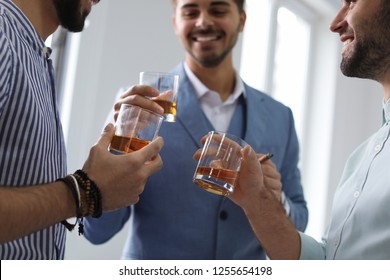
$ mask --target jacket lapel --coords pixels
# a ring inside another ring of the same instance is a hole
[[[200,106],[195,92],[185,72],[183,64],[181,63],[171,72],[180,75],[177,118],[177,121],[191,137],[197,147],[201,147],[200,139],[214,128],[204,114]],[[267,122],[272,123],[272,120],[269,120],[269,112],[265,105],[266,101],[263,94],[250,87],[244,83],[246,94],[246,121],[243,122],[246,126],[244,130],[245,132],[244,140],[256,150],[261,146],[263,138],[266,132]]]
[[[265,106],[265,99],[262,94],[249,87],[245,83],[245,88],[247,96],[246,101],[247,106],[246,115],[246,131],[244,139],[247,143],[253,147],[255,151],[261,146],[263,137],[266,132],[266,126],[267,120],[269,115]]]
[[[181,124],[193,140],[196,146],[200,148],[201,144],[200,139],[210,131],[215,129],[213,127],[204,114],[199,104],[199,102],[195,92],[186,74],[182,63],[172,71],[180,76],[179,90],[177,112],[177,122]]]

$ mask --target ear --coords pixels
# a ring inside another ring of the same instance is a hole
[[[175,34],[178,35],[177,28],[176,20],[176,16],[174,14],[172,17],[172,23]]]
[[[246,12],[244,11],[242,11],[240,15],[240,31],[241,33],[244,29],[244,28],[246,21]]]

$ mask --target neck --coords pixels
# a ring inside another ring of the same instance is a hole
[[[17,5],[30,21],[40,36],[44,41],[58,28],[59,24],[58,20],[52,1],[44,0],[13,0],[14,4]]]
[[[186,60],[188,65],[191,70],[203,84],[220,95],[221,100],[224,101],[230,96],[234,89],[236,80],[235,78],[236,76],[235,70],[234,70],[231,57],[227,58],[221,63],[217,66],[209,68],[204,67],[195,62],[192,58],[188,56]]]
[[[386,84],[388,85],[383,85],[384,89],[384,100],[387,101],[390,99],[390,84]]]
[[[384,100],[386,101],[390,99],[390,70],[389,70],[379,79],[378,80],[382,86],[384,90]]]

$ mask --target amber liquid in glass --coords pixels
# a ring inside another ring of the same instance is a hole
[[[238,172],[233,170],[224,169],[218,168],[213,168],[202,166],[198,166],[194,178],[194,183],[200,187],[212,193],[226,196],[233,192],[235,182],[238,177]]]
[[[138,138],[128,137],[115,135],[112,139],[110,147],[110,151],[116,154],[130,153],[134,151],[136,151],[142,148],[150,143],[150,141],[144,140]]]
[[[178,103],[167,100],[154,99],[153,101],[154,101],[160,105],[164,110],[165,120],[169,122],[174,122],[176,118],[177,108],[177,104]]]

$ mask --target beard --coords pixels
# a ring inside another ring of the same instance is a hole
[[[352,77],[370,79],[378,80],[388,69],[390,60],[390,54],[389,50],[390,44],[384,45],[377,42],[372,41],[368,42],[355,42],[355,46],[353,51],[348,57],[346,56],[343,57],[340,68],[342,72],[345,76]]]
[[[187,50],[188,52],[193,58],[195,60],[203,67],[208,68],[212,68],[217,66],[224,61],[226,57],[230,54],[236,43],[237,42],[240,31],[240,25],[238,25],[235,35],[231,42],[221,53],[217,54],[211,54],[206,56],[200,57],[202,56],[197,56],[189,49]],[[207,30],[203,30],[205,31],[201,31],[197,32],[200,33],[204,35],[210,34],[214,34],[215,32],[216,31]],[[190,39],[192,36],[191,34]]]
[[[88,16],[89,12],[82,12],[81,7],[80,0],[52,0],[55,7],[59,21],[61,26],[68,30],[72,32],[79,32],[83,30],[85,22],[86,17]]]
[[[204,57],[196,57],[194,54],[190,53],[193,58],[202,66],[206,68],[212,68],[218,66],[228,55],[231,51],[233,49],[234,45],[232,45],[228,47],[230,48],[225,49],[221,54],[217,55],[211,55]]]
[[[340,67],[342,72],[345,76],[352,77],[376,80],[379,81],[390,69],[390,7],[382,7],[377,14],[371,23],[365,22],[362,26],[364,26],[361,33],[357,33],[359,39],[354,42],[354,48],[351,53],[343,56]]]

